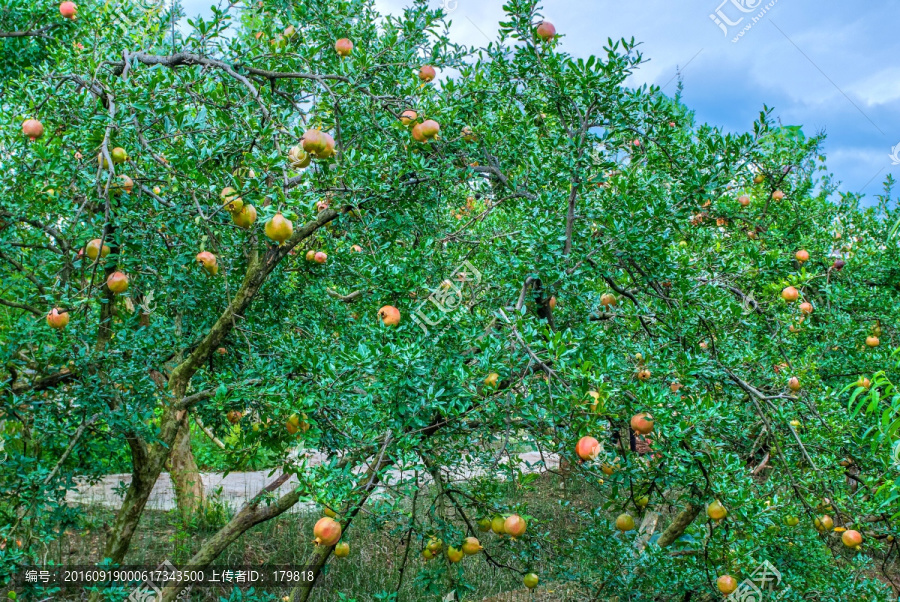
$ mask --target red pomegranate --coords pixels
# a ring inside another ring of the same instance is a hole
[[[314,541],[316,545],[334,546],[340,539],[342,532],[341,524],[329,517],[321,517],[314,527],[314,533],[315,537]]]
[[[67,312],[58,310],[57,308],[53,308],[46,317],[46,321],[49,326],[55,329],[60,330],[66,327],[69,322],[69,316]]]
[[[652,417],[649,413],[639,413],[632,417],[630,424],[632,429],[637,433],[644,435],[648,434],[653,431],[654,425],[654,421]]]
[[[218,270],[217,261],[216,257],[211,253],[207,251],[203,251],[197,254],[196,259],[201,265],[206,272],[210,275],[216,275]]]
[[[551,40],[555,37],[556,33],[555,26],[551,23],[547,21],[542,21],[538,26],[536,30],[537,36],[543,41],[547,41]]]
[[[523,518],[516,514],[511,514],[504,522],[504,531],[512,537],[515,538],[521,537],[526,531],[526,522]]]
[[[59,12],[63,17],[71,20],[75,19],[77,9],[77,5],[73,2],[69,1],[64,1],[59,6]]]
[[[595,437],[585,436],[578,441],[576,447],[576,453],[582,461],[594,460],[598,456],[602,449],[601,445]]]
[[[429,65],[425,65],[420,68],[419,73],[419,77],[422,81],[427,83],[431,81],[435,78],[436,74],[435,68]]]
[[[35,119],[29,119],[23,122],[22,129],[23,133],[30,138],[31,141],[34,141],[42,136],[44,129],[42,123]]]
[[[125,274],[119,271],[117,271],[109,275],[107,281],[107,285],[110,291],[117,294],[126,291],[129,285],[128,278]]]

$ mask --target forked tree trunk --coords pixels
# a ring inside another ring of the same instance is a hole
[[[169,457],[169,471],[176,497],[176,502],[183,525],[188,526],[194,518],[200,514],[206,505],[205,491],[197,464],[191,448],[191,439],[190,424],[188,423],[178,432]]]

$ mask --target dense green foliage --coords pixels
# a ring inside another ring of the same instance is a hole
[[[766,108],[750,133],[732,135],[696,122],[687,107],[653,87],[627,88],[622,82],[643,61],[633,41],[609,42],[605,56],[578,59],[534,35],[540,9],[531,0],[510,0],[498,42],[476,51],[450,42],[440,13],[419,2],[400,17],[378,17],[368,1],[243,2],[180,31],[165,12],[122,15],[95,1],[79,4],[78,18],[35,36],[0,40],[0,168],[0,326],[4,460],[0,475],[0,571],[7,573],[79,520],[79,510],[63,503],[76,478],[99,477],[127,453],[136,475],[105,554],[120,562],[130,541],[127,523],[140,518],[142,487],[153,484],[178,434],[188,432],[192,413],[225,445],[216,462],[233,470],[278,465],[298,475],[298,499],[314,499],[352,520],[382,477],[388,485],[366,509],[394,524],[399,559],[408,545],[417,555],[432,535],[453,546],[477,532],[477,519],[530,511],[501,494],[500,479],[534,485],[509,454],[530,448],[568,460],[561,470],[594,492],[591,507],[565,506],[578,528],[541,582],[569,581],[607,596],[676,600],[713,595],[718,574],[745,580],[765,560],[782,572],[782,600],[889,599],[883,580],[896,558],[892,446],[898,427],[874,398],[865,413],[849,401],[897,381],[890,358],[900,297],[890,189],[874,209],[834,192],[819,153],[821,139],[775,123]],[[416,576],[427,595],[467,594],[466,563],[482,562],[525,575],[558,525],[532,521],[521,539],[481,536],[486,552],[457,564],[435,561]],[[287,155],[311,127],[333,134],[337,153],[295,170]],[[3,16],[6,30],[61,20],[56,7],[41,3]],[[236,227],[219,194],[230,185],[260,213],[250,229]],[[629,449],[629,419],[640,411],[653,414],[652,455]],[[860,551],[842,547],[839,532],[817,533],[812,520],[823,513],[865,536]],[[399,115],[410,108],[441,125],[437,141],[417,142]],[[636,532],[618,533],[612,522],[628,511],[657,531],[646,548],[635,548]],[[264,224],[278,212],[293,221],[293,236],[280,246],[264,235]],[[574,445],[587,434],[605,445],[598,460],[578,463]],[[310,467],[289,453],[297,445],[329,454],[325,464]],[[723,522],[709,520],[701,508],[718,498],[729,511]],[[69,326],[53,331],[44,319],[52,308],[68,311]],[[20,129],[28,118],[41,119],[45,134],[32,143]],[[115,295],[105,283],[116,270],[129,276],[128,291]],[[387,304],[401,310],[399,327],[384,326],[377,312]],[[209,276],[194,257],[203,250],[216,255],[219,273]],[[111,251],[95,262],[81,251],[98,237]],[[878,369],[886,371],[870,390],[847,386]],[[426,84],[416,74],[425,63],[436,66],[440,79]],[[338,56],[333,43],[344,36],[355,43],[350,56]],[[128,151],[127,162],[103,164],[116,146]],[[305,260],[308,250],[328,253],[324,264]],[[781,298],[788,285],[800,290],[796,303]],[[475,472],[475,479],[448,483],[458,471]],[[429,507],[427,520],[409,509],[413,503]],[[295,414],[299,433],[284,427]],[[421,488],[424,473],[439,482]],[[865,344],[877,330],[881,346]]]

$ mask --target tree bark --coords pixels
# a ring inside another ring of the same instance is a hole
[[[206,506],[205,490],[191,446],[190,423],[179,430],[169,456],[169,471],[176,497],[177,505],[183,525],[188,526],[191,522]]]
[[[674,520],[656,542],[660,547],[664,548],[675,542],[685,531],[688,527],[697,517],[703,508],[702,505],[695,505],[688,503],[686,507],[677,515]]]

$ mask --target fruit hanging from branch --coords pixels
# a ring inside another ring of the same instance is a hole
[[[123,192],[130,194],[132,193],[134,186],[133,180],[127,175],[119,175],[117,178],[117,182],[111,186],[111,191],[115,194],[120,194]]]
[[[848,530],[843,532],[841,536],[842,543],[847,547],[851,548],[855,548],[859,547],[862,543],[863,539],[862,535],[856,530]]]
[[[351,40],[347,38],[342,38],[337,40],[334,46],[336,52],[342,57],[349,56],[352,52],[354,46]]]
[[[71,20],[75,20],[76,16],[77,9],[77,5],[73,2],[69,1],[64,1],[59,6],[59,12],[63,17]]]
[[[328,257],[326,253],[319,251],[314,254],[313,258],[314,262],[321,264],[323,264],[327,262],[327,257]]]
[[[802,264],[809,260],[810,256],[807,250],[800,250],[795,253],[795,258],[798,263]]]
[[[720,521],[726,517],[728,513],[726,508],[716,499],[707,506],[707,515],[712,519],[716,521]]]
[[[289,239],[293,233],[293,225],[291,221],[287,219],[279,212],[265,224],[264,230],[267,237],[280,244]]]
[[[435,78],[436,74],[435,68],[429,65],[425,65],[420,67],[418,77],[424,82],[431,82]]]
[[[209,275],[214,276],[217,274],[218,270],[217,259],[210,251],[203,251],[197,254],[196,259],[202,267]]]
[[[552,40],[556,35],[556,29],[554,25],[548,21],[542,21],[536,29],[536,34],[542,41],[546,42]]]
[[[254,206],[249,204],[244,204],[240,210],[232,214],[232,220],[235,225],[241,228],[248,229],[254,224],[257,218],[257,212]]]
[[[344,542],[340,542],[335,545],[334,551],[334,555],[339,558],[344,558],[349,556],[350,552],[350,547],[348,543]]]
[[[316,545],[333,546],[339,541],[342,533],[342,529],[340,523],[329,517],[321,517],[314,526],[314,541]]]
[[[635,522],[633,517],[630,514],[624,513],[619,515],[616,519],[615,524],[616,529],[622,532],[632,531],[635,527]]]
[[[789,379],[788,383],[788,387],[792,392],[797,392],[801,389],[801,385],[799,379],[795,376]]]
[[[378,315],[386,326],[395,326],[399,325],[401,317],[400,311],[394,306],[387,305],[380,308],[378,312]]]
[[[102,239],[94,239],[89,241],[85,248],[86,255],[92,260],[96,261],[98,257],[105,258],[110,252],[110,247],[102,243]]]
[[[600,302],[603,307],[608,309],[613,306],[617,305],[617,300],[616,296],[610,293],[603,293],[600,298]]]
[[[128,160],[128,155],[124,148],[120,147],[115,147],[110,151],[110,155],[114,164],[119,164],[123,163]]]
[[[409,126],[417,120],[418,116],[416,111],[411,109],[405,109],[400,115],[400,119],[401,123],[405,126]]]
[[[723,575],[718,577],[716,582],[717,586],[721,593],[727,595],[732,593],[738,588],[738,584],[735,578],[729,575]]]
[[[526,531],[526,522],[523,518],[516,514],[512,514],[504,520],[504,532],[514,538],[522,537]]]
[[[814,526],[817,531],[824,533],[832,530],[834,526],[833,519],[828,515],[823,515],[814,519]]]
[[[788,302],[794,302],[798,300],[799,296],[799,292],[794,286],[789,286],[784,288],[781,295],[784,300]]]
[[[124,292],[128,289],[129,283],[128,277],[121,271],[116,271],[109,275],[106,282],[107,286],[112,293],[119,294]]]
[[[877,336],[871,335],[866,338],[865,342],[867,346],[871,348],[878,347],[880,344],[880,340]]]
[[[289,164],[294,169],[300,169],[308,167],[311,162],[312,156],[302,148],[302,146],[292,146],[288,153]]]
[[[478,539],[474,537],[466,537],[463,542],[461,549],[464,554],[468,556],[476,554],[480,552],[483,548],[480,543]]]
[[[492,518],[491,523],[491,529],[495,534],[500,535],[505,534],[505,518],[499,515],[497,515]]]
[[[499,381],[499,374],[495,372],[491,372],[484,378],[483,383],[486,387],[493,388],[497,388]]]
[[[459,562],[464,558],[464,554],[461,550],[451,546],[447,548],[446,556],[451,563],[455,563]]]
[[[39,138],[42,137],[44,130],[42,123],[35,119],[28,119],[23,122],[22,129],[23,133],[33,142]]]
[[[646,435],[652,432],[654,427],[654,422],[653,417],[647,412],[634,415],[631,420],[630,423],[631,428],[637,433],[642,435]]]
[[[224,208],[228,211],[233,214],[241,211],[244,205],[243,202],[238,193],[233,187],[224,187],[220,193],[220,199],[222,200]]]
[[[52,328],[60,330],[66,327],[69,322],[69,316],[68,312],[62,311],[54,307],[46,316],[46,323]]]
[[[602,447],[597,439],[589,436],[585,436],[578,441],[576,447],[576,453],[582,461],[588,461],[596,459],[602,450]]]
[[[534,573],[527,573],[523,578],[523,583],[527,589],[532,589],[536,588],[539,583],[539,577]]]

